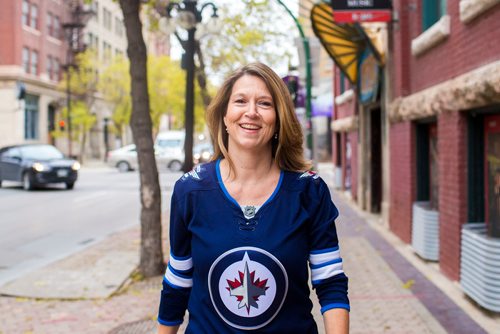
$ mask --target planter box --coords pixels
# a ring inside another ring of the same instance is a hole
[[[438,261],[439,257],[439,212],[430,208],[429,202],[415,202],[413,205],[412,230],[412,247],[419,256],[427,260]]]
[[[487,230],[485,224],[481,223],[475,223],[473,224],[465,224],[462,229],[461,254],[461,268],[460,283],[465,293],[480,305],[486,309],[496,312],[500,312],[500,238],[491,238],[486,235]]]
[[[340,167],[335,166],[334,169],[334,188],[337,189],[341,189],[342,187],[342,168]]]

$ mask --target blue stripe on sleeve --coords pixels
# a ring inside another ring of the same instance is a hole
[[[182,324],[183,320],[177,321],[167,321],[163,320],[158,317],[157,320],[161,325],[168,326],[176,326]]]
[[[328,310],[338,308],[345,309],[350,312],[350,308],[349,304],[339,303],[331,303],[333,304],[328,304],[320,308],[321,314],[322,314]]]
[[[339,250],[339,246],[335,246],[335,247],[324,249],[316,250],[312,250],[311,249],[310,254],[321,254],[335,251]]]

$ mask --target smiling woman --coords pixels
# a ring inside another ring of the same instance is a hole
[[[307,171],[311,164],[303,158],[303,138],[300,125],[295,115],[291,97],[285,84],[272,69],[262,63],[251,63],[236,71],[224,83],[207,110],[207,121],[214,146],[214,156],[211,162],[200,165],[177,181],[172,195],[170,223],[170,258],[164,278],[158,317],[159,333],[176,333],[187,308],[190,314],[187,333],[207,333],[229,334],[245,332],[252,333],[294,333],[317,334],[318,330],[311,313],[310,284],[316,289],[329,333],[347,333],[349,302],[347,295],[347,278],[343,271],[335,225],[338,212],[330,197],[328,186],[315,173]],[[311,269],[311,283],[308,282],[308,265]]]

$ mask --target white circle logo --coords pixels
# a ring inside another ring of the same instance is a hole
[[[215,260],[210,269],[208,278],[210,295],[214,306],[217,312],[225,322],[236,328],[248,330],[258,329],[266,325],[276,316],[284,302],[288,287],[288,281],[286,272],[279,260],[267,251],[253,247],[240,247],[224,253]]]

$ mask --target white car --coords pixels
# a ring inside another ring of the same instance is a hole
[[[107,162],[109,166],[117,168],[120,172],[125,172],[139,169],[138,166],[137,152],[135,144],[131,144],[109,152],[107,156]],[[184,157],[182,151],[178,152],[170,150],[164,150],[156,146],[155,147],[155,155],[158,169],[160,170],[168,168],[172,171],[178,171],[182,169]]]

